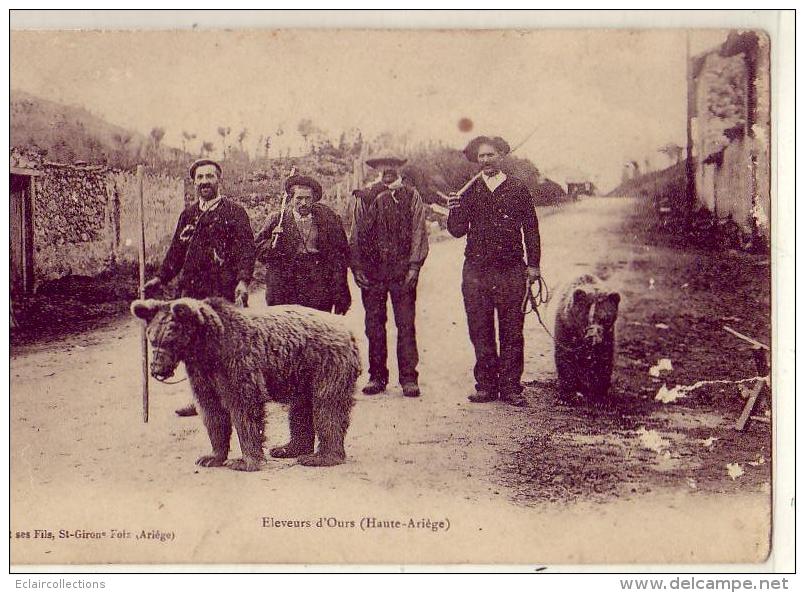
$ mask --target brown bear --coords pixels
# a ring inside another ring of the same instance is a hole
[[[137,300],[130,306],[134,315],[147,321],[147,334],[153,350],[151,374],[160,381],[172,375],[180,361],[184,361],[192,389],[212,445],[212,453],[199,458],[196,463],[205,467],[225,465],[234,470],[255,471],[264,463],[265,402],[274,401],[289,403],[290,443],[270,450],[271,456],[282,458],[298,457],[301,465],[326,466],[342,463],[345,459],[344,440],[349,424],[355,384],[361,371],[359,354],[354,337],[334,315],[298,306],[277,306],[259,314],[248,313],[222,299],[210,298],[202,301],[183,297],[175,301]],[[243,458],[227,460],[233,424],[237,432]],[[318,436],[318,449],[314,452],[314,438]]]
[[[619,293],[608,291],[601,281],[593,275],[586,274],[572,281],[561,294],[557,307],[554,331],[555,345],[555,360],[561,396],[579,393],[593,399],[601,399],[607,395],[610,387],[615,345],[615,327],[620,299]]]

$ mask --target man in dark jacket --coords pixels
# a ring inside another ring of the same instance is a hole
[[[355,192],[356,201],[353,209],[352,264],[356,282],[362,290],[362,298],[366,314],[365,321],[366,333],[369,343],[369,368],[370,380],[362,392],[371,396],[384,391],[388,382],[386,325],[387,319],[387,301],[390,294],[397,331],[397,354],[400,383],[405,397],[420,397],[417,368],[418,360],[415,327],[416,288],[420,269],[426,258],[429,250],[424,204],[416,189],[402,184],[398,170],[407,161],[393,156],[381,156],[367,160],[367,165],[382,171],[381,179],[366,189]]]
[[[246,303],[255,261],[255,250],[254,239],[248,216],[244,208],[219,194],[221,166],[211,159],[201,159],[191,164],[190,171],[198,199],[181,213],[173,239],[157,276],[145,284],[146,294],[165,285],[178,276],[178,286],[181,296],[202,299],[209,297],[221,297],[233,302]],[[191,416],[197,413],[193,403],[175,411],[179,416]]]
[[[511,149],[502,138],[481,136],[471,141],[464,152],[469,160],[480,164],[483,169],[481,175],[461,197],[453,193],[448,203],[450,210],[447,223],[448,230],[455,237],[467,236],[462,288],[470,336],[476,355],[475,369],[476,393],[469,396],[470,401],[480,403],[501,400],[517,406],[527,406],[521,382],[524,365],[523,311],[522,306],[528,284],[539,280],[540,246],[538,223],[532,198],[526,186],[520,180],[502,173],[499,162]],[[495,333],[495,312],[498,316],[499,354]],[[523,261],[523,243],[527,264]]]
[[[313,178],[302,175],[293,175],[285,182],[285,190],[290,199],[279,228],[280,212],[272,214],[256,238],[257,258],[266,265],[266,301],[267,305],[296,304],[342,315],[346,313],[352,303],[347,280],[347,270],[350,256],[349,245],[339,216],[328,207],[319,203],[322,197],[322,186]]]

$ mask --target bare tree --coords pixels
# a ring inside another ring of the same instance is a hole
[[[247,138],[248,134],[248,130],[247,128],[243,128],[238,134],[237,140],[238,142],[239,148],[242,152],[243,150],[243,143],[246,138]]]
[[[161,142],[164,137],[165,133],[165,128],[161,127],[153,127],[150,132],[150,136],[153,142],[155,149],[158,150]]]
[[[196,138],[196,134],[194,133],[190,133],[186,131],[183,131],[182,134],[183,141],[182,144],[182,148],[183,152],[186,152],[187,143],[192,140]]]
[[[201,158],[208,156],[214,149],[214,144],[209,141],[203,141],[200,150],[200,154]]]
[[[231,133],[231,127],[221,127],[216,128],[218,133],[222,138],[223,150],[222,155],[222,159],[226,159],[226,140],[227,136]]]
[[[153,165],[155,165],[159,157],[159,152],[160,144],[165,134],[165,128],[161,127],[153,127],[150,132],[150,137],[152,141],[153,145]]]
[[[307,153],[309,149],[308,139],[311,135],[317,131],[316,127],[313,123],[311,119],[307,118],[302,118],[299,122],[297,126],[297,130],[302,137],[305,143],[306,151]]]

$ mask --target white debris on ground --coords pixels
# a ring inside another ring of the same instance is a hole
[[[697,483],[695,479],[693,478],[688,478],[687,480],[687,484],[690,488],[694,490],[698,488]]]
[[[655,430],[646,430],[645,427],[641,427],[636,432],[640,441],[640,445],[644,448],[655,452],[659,454],[669,453],[670,445],[671,444],[669,440],[663,437]]]
[[[717,437],[710,437],[705,439],[701,439],[700,441],[704,447],[708,448],[712,448],[716,441],[720,439]]]
[[[670,359],[666,358],[663,358],[658,360],[656,365],[652,366],[649,371],[649,375],[653,377],[659,377],[662,371],[672,371],[673,369],[672,363]]]
[[[656,328],[665,330],[670,328],[669,327],[667,324],[663,323],[656,323],[655,326]]]
[[[653,290],[655,285],[655,281],[654,278],[650,278],[649,281],[649,289],[652,290]]]
[[[741,465],[737,463],[731,463],[726,465],[727,472],[729,476],[733,480],[737,479],[745,473]]]
[[[760,455],[759,455],[757,459],[753,461],[748,462],[748,465],[756,467],[759,466],[764,465],[766,461],[764,457]]]
[[[737,385],[741,393],[744,398],[749,397],[745,393],[744,383],[763,381],[768,384],[769,380],[769,376],[762,377],[758,376],[745,379],[735,380],[726,380],[722,379],[714,380],[702,380],[690,385],[677,385],[670,390],[665,383],[658,391],[654,399],[663,403],[671,403],[697,389],[706,385],[727,384],[732,384]],[[659,366],[659,362],[658,365],[650,369],[649,374],[654,377],[660,375],[658,370],[656,375],[652,373]]]
[[[686,393],[682,388],[684,387],[678,385],[671,389],[668,389],[666,384],[664,383],[655,396],[655,400],[664,403],[671,403],[680,398],[685,397]]]

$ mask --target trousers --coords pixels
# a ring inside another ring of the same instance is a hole
[[[415,328],[415,314],[416,288],[410,289],[403,286],[401,282],[390,283],[380,282],[362,290],[362,299],[365,310],[365,329],[369,344],[369,372],[370,378],[384,383],[388,382],[386,325],[387,321],[387,301],[390,294],[397,333],[397,357],[400,383],[417,382],[418,351]]]
[[[521,393],[523,389],[521,382],[524,366],[524,339],[523,334],[524,316],[522,304],[527,288],[524,262],[498,266],[480,265],[466,260],[463,270],[462,289],[470,338],[475,351],[476,359],[474,374],[477,389],[494,393],[509,394]],[[496,314],[498,324],[496,341],[495,322]]]

